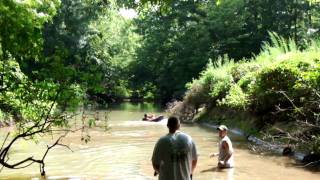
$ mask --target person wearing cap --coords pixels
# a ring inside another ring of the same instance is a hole
[[[219,132],[220,141],[219,144],[219,153],[212,153],[210,157],[218,156],[218,167],[221,168],[230,168],[234,167],[234,163],[233,152],[234,154],[232,143],[230,139],[227,135],[228,129],[225,125],[220,125],[217,129]]]
[[[177,130],[180,128],[180,124],[179,120],[175,117],[169,117],[167,124],[169,130],[168,134],[160,138],[155,145],[152,157],[152,164],[155,171],[155,175],[159,174],[159,180],[192,180],[192,175],[197,163],[197,152],[195,144],[190,136]]]

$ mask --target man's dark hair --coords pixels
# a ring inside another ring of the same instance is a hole
[[[180,123],[180,122],[177,117],[172,116],[168,118],[167,127],[168,127],[170,131],[175,130],[177,130]]]

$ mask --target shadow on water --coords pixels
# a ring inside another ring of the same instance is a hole
[[[215,167],[211,167],[211,168],[200,171],[201,173],[212,172],[222,172],[220,168]]]

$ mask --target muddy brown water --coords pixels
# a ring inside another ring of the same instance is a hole
[[[146,111],[158,114],[165,114],[151,104],[134,104],[126,103],[113,107],[108,114],[109,120],[108,119],[109,130],[105,131],[100,128],[94,128],[90,130],[91,141],[88,143],[81,141],[81,132],[71,133],[62,141],[71,147],[74,152],[62,147],[56,147],[47,155],[46,164],[47,179],[95,179],[118,180],[143,180],[148,179],[152,180],[157,178],[153,176],[153,171],[150,159],[154,145],[159,137],[167,133],[166,122],[144,122],[140,120],[143,115]],[[209,158],[209,154],[217,151],[218,136],[215,130],[202,127],[198,125],[187,125],[183,124],[180,130],[191,135],[195,142],[197,147],[199,156],[198,165],[193,176],[195,180],[305,180],[320,180],[320,172],[313,172],[300,168],[294,167],[294,161],[288,158],[274,155],[270,156],[253,154],[246,147],[246,141],[240,137],[231,135],[235,148],[235,168],[220,171],[216,169],[217,160],[214,158]],[[48,136],[36,143],[28,143],[21,141],[16,144],[11,152],[11,161],[13,162],[31,155],[39,157],[44,153],[46,144],[53,141],[51,136]],[[0,173],[0,179],[40,179],[38,165],[35,164],[27,168],[17,170],[3,169]],[[1,140],[3,140],[6,129],[1,129]],[[105,110],[100,110],[99,115],[103,114]]]

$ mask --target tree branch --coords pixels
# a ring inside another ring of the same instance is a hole
[[[9,137],[10,132],[8,132],[6,136],[0,149],[0,153],[1,152],[4,146],[6,141],[7,141],[8,135]]]
[[[40,165],[40,169],[41,175],[45,175],[45,171],[44,169],[45,165],[44,161],[49,151],[54,147],[58,145],[61,146],[68,148],[69,150],[73,152],[71,148],[69,146],[59,143],[63,137],[64,138],[67,134],[66,132],[66,134],[59,137],[55,142],[55,143],[50,146],[47,146],[47,149],[42,158],[43,159],[34,159],[33,156],[27,158],[23,160],[13,164],[6,163],[8,162],[4,160],[6,156],[8,151],[5,152],[1,157],[0,162],[3,166],[2,168],[4,167],[12,169],[19,169],[27,167],[33,164],[34,163],[39,163]],[[26,162],[30,162],[28,164],[24,165],[22,164],[28,163]],[[22,165],[23,165],[24,166],[19,166]]]

